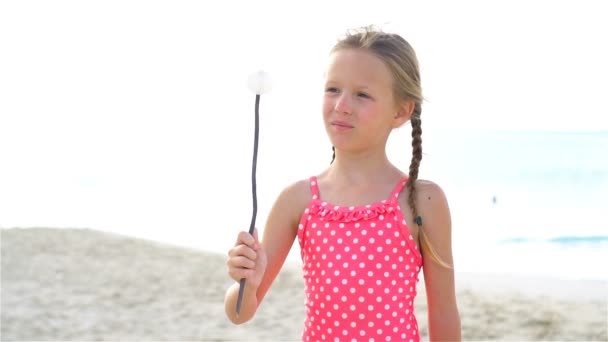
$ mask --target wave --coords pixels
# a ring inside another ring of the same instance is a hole
[[[601,235],[579,236],[561,236],[553,237],[542,239],[523,237],[516,237],[505,239],[498,242],[504,244],[512,244],[535,243],[544,243],[567,244],[572,244],[591,243],[595,244],[604,243],[608,242],[608,236]]]

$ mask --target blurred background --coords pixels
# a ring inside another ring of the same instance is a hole
[[[509,274],[539,274],[580,279],[608,279],[607,269],[599,269],[588,260],[608,260],[608,229],[604,216],[608,208],[608,107],[605,96],[608,85],[608,48],[604,41],[608,26],[601,1],[473,1],[443,2],[383,1],[282,2],[278,1],[101,1],[2,1],[0,14],[0,227],[92,228],[225,254],[239,231],[248,229],[251,212],[250,178],[254,121],[254,96],[246,87],[247,76],[260,68],[271,73],[274,83],[273,92],[262,96],[258,166],[258,227],[263,230],[264,220],[277,194],[289,183],[318,173],[330,163],[331,148],[321,122],[322,75],[330,47],[348,29],[372,24],[405,37],[419,54],[425,99],[422,111],[424,156],[419,177],[435,181],[445,190],[452,211],[455,262],[458,271]],[[389,155],[402,170],[410,164],[410,129],[395,130],[389,141]],[[289,258],[297,262],[299,252],[296,243]]]

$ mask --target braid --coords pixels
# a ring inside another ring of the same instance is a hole
[[[418,177],[419,166],[422,159],[422,141],[421,136],[422,132],[421,125],[421,107],[418,102],[415,106],[413,114],[410,120],[412,128],[412,157],[410,165],[408,182],[406,184],[409,191],[408,202],[413,214],[414,222],[419,226],[419,236],[421,244],[429,252],[429,256],[436,262],[446,268],[453,268],[441,259],[432,246],[423,228],[423,221],[421,216],[419,215],[416,204],[416,189],[415,184]]]
[[[414,215],[416,222],[418,221],[418,213],[416,203],[416,192],[415,183],[418,178],[419,167],[422,159],[422,141],[421,136],[422,132],[421,125],[421,107],[419,103],[417,103],[414,108],[414,112],[410,120],[412,128],[412,157],[409,169],[409,179],[407,183],[407,187],[409,191],[408,203]]]
[[[333,156],[332,154],[332,159],[330,163],[331,164],[334,162],[335,158],[335,148],[336,147],[332,146]]]

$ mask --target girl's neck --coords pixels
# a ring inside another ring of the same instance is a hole
[[[358,153],[340,152],[336,151],[336,157],[330,168],[327,171],[327,177],[331,179],[338,180],[342,183],[357,184],[362,184],[369,183],[370,180],[398,178],[402,176],[401,173],[395,166],[391,164],[386,155],[385,151],[378,152]]]

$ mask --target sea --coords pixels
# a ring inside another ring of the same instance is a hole
[[[479,131],[472,133],[448,134],[437,144],[429,157],[431,165],[426,170],[440,180],[449,202],[452,216],[454,257],[457,269],[463,271],[583,279],[608,279],[608,222],[604,220],[608,210],[608,132]]]
[[[608,184],[608,131],[579,132],[474,130],[468,131],[427,131],[423,137],[424,155],[419,177],[434,181],[442,187],[448,200],[452,221],[452,244],[456,271],[580,279],[608,280]],[[239,230],[248,230],[251,209],[250,167],[251,157],[249,148],[241,155],[235,155],[229,144],[220,148],[211,145],[208,153],[193,153],[168,149],[164,152],[160,143],[147,153],[143,144],[138,150],[120,146],[126,153],[120,158],[82,153],[79,158],[53,156],[60,148],[34,154],[45,145],[29,150],[28,160],[23,153],[5,153],[5,167],[0,174],[0,227],[91,228],[225,254],[231,246]],[[289,170],[299,168],[300,161],[283,153],[284,146],[261,145],[258,173],[260,206],[257,222],[261,228],[275,195],[291,176]],[[389,156],[398,155],[396,163],[406,170],[409,161],[402,144],[410,144],[405,133],[404,139],[391,141]],[[288,259],[297,263],[299,251],[296,241]],[[328,147],[322,164],[327,165],[332,152]],[[280,167],[273,165],[278,159],[290,161]],[[25,165],[23,161],[37,159],[44,161]],[[241,162],[235,167],[228,167],[230,160]],[[86,161],[91,167],[81,167]],[[58,158],[62,163],[51,163]],[[200,165],[192,160],[203,160]]]

